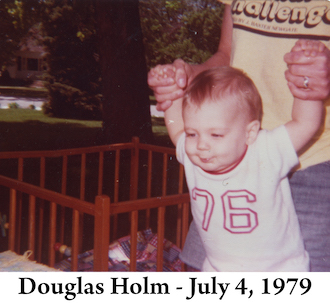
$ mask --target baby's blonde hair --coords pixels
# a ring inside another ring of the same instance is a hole
[[[230,95],[235,96],[233,106],[237,105],[240,110],[248,113],[250,121],[256,120],[261,121],[263,113],[262,108],[262,101],[259,93],[252,80],[241,70],[227,66],[221,66],[223,67],[212,68],[202,72],[196,76],[187,89],[183,101],[183,110],[189,104],[197,105],[199,107],[207,100],[217,102],[221,101],[221,97]]]

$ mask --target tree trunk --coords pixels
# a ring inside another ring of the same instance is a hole
[[[147,83],[147,70],[139,15],[138,0],[96,0],[100,58],[102,71],[103,93],[103,132],[105,143],[111,143],[126,142],[131,140],[132,136],[138,136],[141,142],[151,143],[152,139],[152,132],[150,111],[149,90]]]

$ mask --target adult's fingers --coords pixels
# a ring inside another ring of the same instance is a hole
[[[287,79],[290,90],[294,97],[297,97],[304,100],[322,100],[326,99],[329,95],[330,89],[330,82],[325,78],[318,79],[313,77],[308,77],[308,85],[305,84],[306,78],[307,77],[292,75],[288,69],[285,73],[286,80]]]
[[[307,89],[303,89],[299,87],[298,87],[294,84],[289,82],[288,85],[289,88],[293,96],[302,100],[321,100],[325,99],[324,94],[322,97],[319,91],[315,90]]]

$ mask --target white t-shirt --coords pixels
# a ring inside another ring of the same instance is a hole
[[[203,267],[203,271],[309,271],[309,257],[304,247],[297,218],[292,201],[287,175],[292,168],[298,164],[298,159],[285,127],[281,126],[271,131],[261,130],[256,141],[249,146],[243,160],[232,170],[226,173],[217,175],[211,174],[192,164],[185,152],[185,133],[180,138],[177,145],[177,160],[184,165],[186,178],[191,198],[192,213],[207,254]]]

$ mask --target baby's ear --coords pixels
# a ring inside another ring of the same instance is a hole
[[[252,120],[247,126],[246,131],[246,143],[247,145],[251,145],[256,139],[259,131],[260,129],[260,121],[256,120]]]

